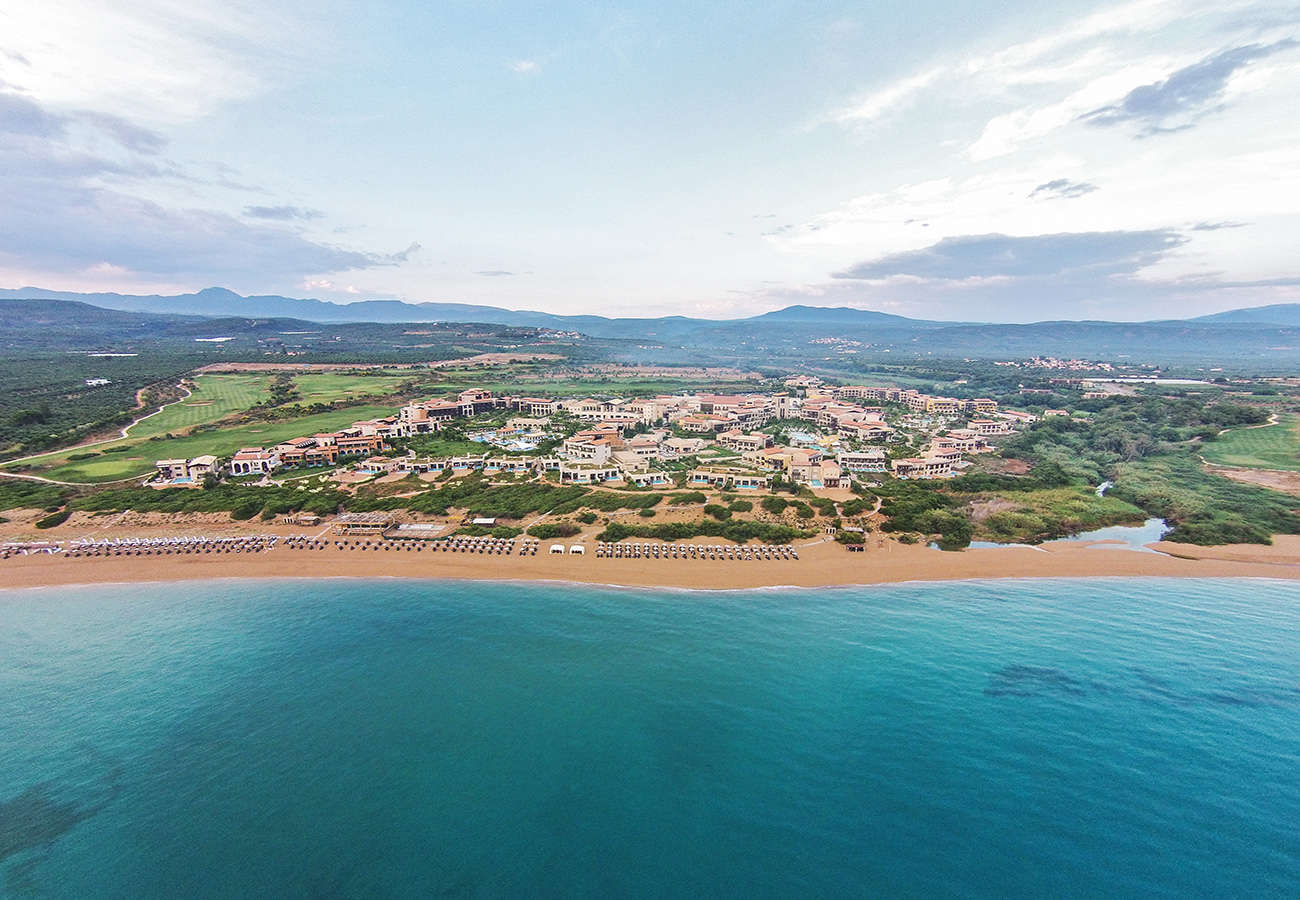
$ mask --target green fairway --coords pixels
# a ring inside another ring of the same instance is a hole
[[[397,392],[402,385],[411,381],[411,374],[401,375],[356,375],[325,373],[295,375],[294,382],[304,404],[325,403],[367,396],[383,396]]]
[[[197,425],[218,421],[233,413],[247,410],[268,399],[269,376],[253,374],[205,374],[194,377],[196,387],[191,397],[167,407],[160,413],[146,419],[129,430],[129,437],[144,438],[187,430]]]
[[[158,459],[192,457],[207,454],[227,456],[246,446],[268,446],[296,437],[336,430],[358,421],[392,414],[393,408],[380,406],[358,406],[305,417],[286,422],[244,424],[170,439],[124,440],[114,445],[129,447],[126,451],[105,453],[89,459],[68,461],[47,470],[33,469],[34,473],[54,480],[84,483],[96,483],[132,477],[150,472]]]
[[[1282,415],[1277,424],[1259,427],[1234,429],[1223,435],[1216,441],[1205,444],[1202,453],[1208,463],[1226,466],[1291,471],[1300,470],[1300,417],[1293,415]]]

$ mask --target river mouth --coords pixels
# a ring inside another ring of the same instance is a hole
[[[1014,542],[973,541],[968,545],[969,549],[998,549],[1015,548],[1030,549],[1046,552],[1045,545],[1056,543],[1082,543],[1090,545],[1088,549],[1111,550],[1123,550],[1161,554],[1147,545],[1162,540],[1172,529],[1164,519],[1152,517],[1137,526],[1110,526],[1079,533],[1037,544]],[[928,546],[932,549],[945,550],[938,542],[931,542]]]

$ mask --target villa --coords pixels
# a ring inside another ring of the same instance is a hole
[[[231,475],[267,474],[281,466],[281,460],[279,454],[274,449],[268,450],[262,448],[254,447],[241,449],[233,456],[229,466]]]
[[[952,477],[952,464],[950,460],[932,457],[925,458],[906,458],[893,460],[891,465],[894,475],[901,479],[931,479]]]

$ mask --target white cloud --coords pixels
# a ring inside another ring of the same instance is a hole
[[[907,77],[858,98],[847,106],[831,115],[830,120],[843,124],[865,124],[876,120],[901,108],[939,80],[948,71],[943,67],[935,67]]]
[[[156,125],[192,120],[229,101],[249,96],[282,78],[311,51],[322,51],[308,23],[278,12],[271,5],[243,0],[143,0],[108,4],[94,0],[43,0],[5,4],[0,10],[0,79],[51,105],[93,109]]]
[[[514,72],[521,74],[534,74],[540,71],[541,65],[537,60],[531,59],[520,59],[510,63],[509,68]]]

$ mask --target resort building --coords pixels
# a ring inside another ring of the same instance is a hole
[[[661,457],[668,459],[697,454],[706,448],[707,442],[702,439],[694,438],[681,438],[671,437],[663,440],[661,444]]]
[[[764,449],[773,445],[774,441],[773,436],[763,433],[745,433],[737,429],[720,433],[717,438],[717,443],[721,446],[741,453]]]
[[[1011,410],[1007,410],[996,414],[1001,418],[1015,425],[1027,425],[1032,424],[1038,420],[1038,416],[1028,412]]]
[[[620,479],[621,471],[617,466],[592,463],[562,461],[558,468],[560,481],[566,483],[582,484],[597,483]]]
[[[336,534],[348,536],[367,535],[380,535],[392,528],[395,523],[395,518],[391,513],[383,512],[368,512],[364,513],[350,513],[339,516],[333,524],[333,529]]]
[[[967,429],[954,429],[941,438],[936,439],[935,444],[942,443],[946,446],[950,446],[964,453],[976,453],[988,451],[990,448],[985,438]]]
[[[949,460],[937,458],[904,458],[893,460],[891,466],[894,476],[901,479],[931,479],[952,477],[952,465]]]
[[[684,431],[709,434],[717,433],[730,424],[729,420],[723,417],[709,414],[695,413],[681,416],[673,422]]]
[[[233,456],[229,466],[232,475],[266,474],[272,472],[281,465],[281,460],[279,455],[274,449],[270,450],[255,447],[242,449]]]
[[[530,397],[523,397],[519,398],[507,398],[507,408],[518,410],[535,419],[552,416],[560,407],[560,401],[555,399]]]
[[[744,469],[725,467],[699,467],[689,473],[688,484],[699,486],[707,485],[727,489],[757,489],[771,487],[771,476],[766,474]]]
[[[839,488],[843,479],[843,471],[837,462],[818,458],[818,461],[806,463],[792,460],[788,471],[792,481],[801,484],[805,484],[813,488]]]
[[[209,454],[189,459],[182,459],[160,460],[156,462],[157,480],[176,484],[201,482],[206,475],[218,471],[218,458]]]
[[[887,468],[887,456],[884,448],[871,447],[860,450],[844,451],[838,454],[837,460],[843,471],[852,473],[861,472],[885,472]]]
[[[894,429],[882,421],[871,419],[847,419],[839,422],[837,432],[840,437],[847,440],[855,440],[868,443],[885,441],[894,434]]]
[[[661,487],[671,484],[671,478],[663,471],[647,469],[643,471],[625,471],[622,476],[626,482],[640,487]]]
[[[495,473],[500,474],[505,473],[518,474],[531,472],[534,467],[534,461],[531,457],[514,456],[512,457],[489,457],[482,463],[482,468],[485,473]]]

